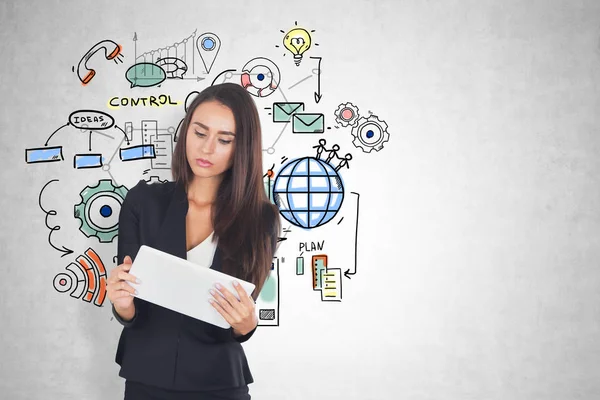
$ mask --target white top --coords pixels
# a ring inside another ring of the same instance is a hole
[[[212,263],[217,246],[217,243],[213,243],[212,240],[214,232],[210,232],[212,233],[202,242],[188,251],[187,254],[187,260],[192,262],[200,266],[208,268],[212,265]]]

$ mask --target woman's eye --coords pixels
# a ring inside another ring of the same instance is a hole
[[[232,142],[231,140],[227,141],[228,140],[219,139],[219,142],[223,144],[228,144]]]
[[[205,134],[197,131],[195,131],[196,135],[200,137],[202,137],[206,136]]]

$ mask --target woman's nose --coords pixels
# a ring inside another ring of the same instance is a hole
[[[213,153],[215,149],[216,143],[216,139],[212,137],[208,137],[203,143],[202,149],[204,153]]]

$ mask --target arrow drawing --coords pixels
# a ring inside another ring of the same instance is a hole
[[[320,82],[321,68],[320,68],[322,57],[309,57],[312,59],[318,59],[318,69],[317,67],[318,73],[317,75],[318,79],[318,87],[317,92],[314,93],[314,97],[316,102],[318,104],[322,97],[320,85]]]
[[[350,275],[355,275],[357,271],[357,249],[358,235],[359,213],[359,206],[360,194],[355,192],[351,192],[351,194],[353,194],[357,196],[356,219],[355,235],[355,239],[354,248],[355,248],[354,255],[354,271],[350,273],[350,269],[347,269],[344,273],[344,274],[348,279],[352,279]]]

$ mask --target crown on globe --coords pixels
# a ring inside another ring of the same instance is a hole
[[[316,159],[321,159],[321,155],[325,152],[329,153],[324,161],[328,163],[333,167],[332,162],[331,162],[334,157],[341,162],[335,167],[336,173],[340,169],[344,167],[349,168],[349,162],[352,158],[352,154],[348,153],[343,157],[339,157],[337,153],[340,149],[339,145],[334,144],[330,150],[325,147],[326,143],[326,139],[320,139],[319,144],[312,147],[317,149]]]

